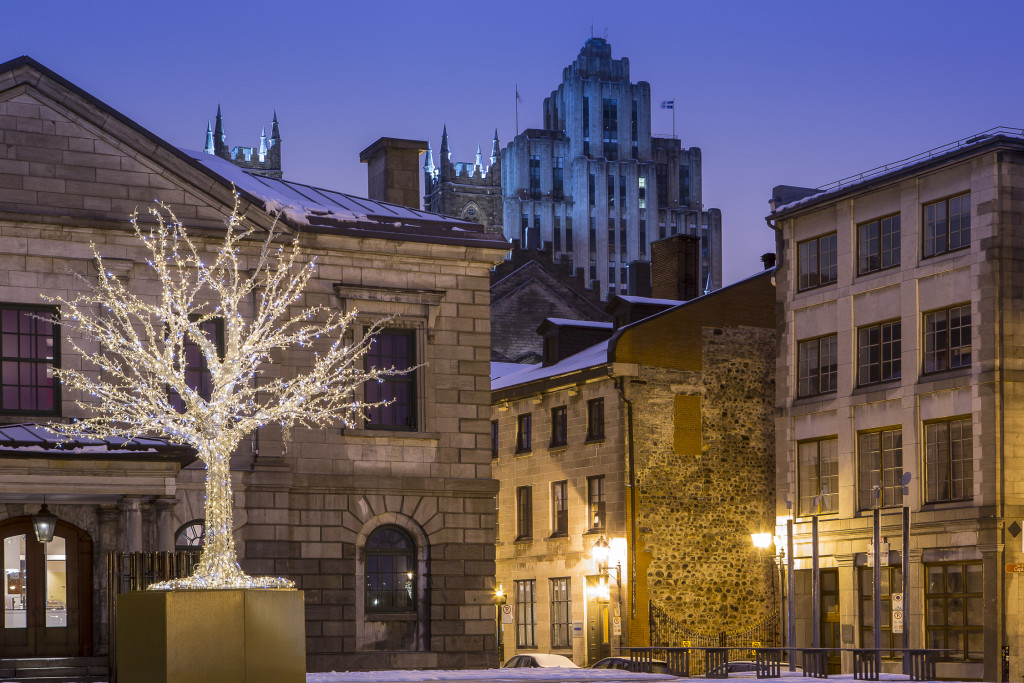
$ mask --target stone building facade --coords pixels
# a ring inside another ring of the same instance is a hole
[[[775,350],[774,289],[770,271],[616,329],[611,338],[567,357],[548,357],[537,365],[508,369],[492,381],[493,472],[500,483],[497,579],[514,608],[515,622],[504,628],[505,655],[532,649],[562,653],[585,666],[625,645],[649,645],[652,609],[675,628],[657,637],[741,632],[772,619],[775,601],[774,565],[755,551],[749,534],[772,527],[770,493],[774,479],[772,413]],[[607,541],[611,554],[606,568],[597,565],[592,550]]]
[[[497,131],[492,142],[489,164],[484,165],[482,153],[478,145],[474,162],[452,162],[447,131],[445,126],[442,136],[438,165],[434,163],[432,151],[428,144],[424,161],[424,210],[454,217],[483,225],[486,232],[499,234],[503,233],[502,218],[502,204],[501,161]]]
[[[792,514],[796,552],[796,645],[844,648],[833,666],[849,673],[853,667],[849,648],[874,646],[874,572],[870,565],[874,510],[880,509],[881,534],[889,543],[880,547],[881,646],[942,649],[936,675],[955,680],[1006,680],[1000,670],[1002,648],[1008,647],[1010,680],[1021,676],[1023,643],[1021,578],[1008,571],[1024,562],[1021,550],[1022,486],[1020,349],[1022,275],[1021,197],[1024,186],[1024,145],[1019,130],[995,130],[934,150],[855,183],[812,190],[781,186],[774,193],[771,216],[778,242],[779,352],[777,360],[777,515],[780,525]],[[812,601],[812,517],[819,518],[821,604]],[[903,633],[892,626],[893,594],[903,594]],[[900,671],[900,656],[883,659],[884,671]],[[904,510],[909,511],[909,547],[903,547]]]
[[[259,179],[215,155],[177,150],[27,56],[0,65],[0,314],[5,342],[3,360],[37,372],[4,376],[0,425],[72,419],[79,414],[72,391],[61,392],[48,368],[84,365],[81,357],[61,347],[59,331],[33,327],[33,312],[56,313],[39,300],[40,292],[73,298],[83,284],[73,276],[95,277],[90,241],[131,290],[142,293],[158,291],[126,221],[131,211],[156,199],[169,203],[202,245],[217,243],[237,186],[248,220],[266,229],[280,210],[285,229],[300,233],[305,253],[316,256],[319,267],[300,303],[361,312],[355,335],[384,315],[398,316],[383,333],[407,341],[405,361],[415,365],[406,419],[344,429],[295,429],[286,442],[277,428],[260,429],[233,457],[236,541],[243,570],[292,578],[305,595],[308,670],[483,667],[496,665],[493,613],[495,494],[488,451],[489,376],[489,268],[501,260],[509,245],[472,223],[381,205],[320,189],[316,206],[294,207],[272,178]],[[7,560],[39,568],[43,551],[26,525],[45,495],[69,549],[63,618],[76,622],[75,639],[49,647],[34,636],[55,631],[44,624],[43,602],[25,614],[26,624],[0,627],[0,652],[24,657],[105,655],[106,651],[107,552],[169,550],[201,540],[204,473],[188,455],[154,446],[150,452],[126,453],[94,448],[48,453],[23,440],[0,442],[0,538]],[[383,529],[397,542],[409,572],[407,600],[390,612],[371,609],[367,562]],[[291,350],[277,358],[272,370],[284,376],[304,366],[305,355]],[[42,572],[32,572],[24,585],[31,600],[40,601]],[[15,334],[34,343],[7,345]]]
[[[651,132],[650,84],[630,81],[629,59],[612,59],[610,45],[600,37],[588,40],[574,62],[563,70],[562,84],[544,101],[543,129],[528,129],[515,137],[502,152],[503,225],[506,237],[532,249],[551,242],[554,253],[584,273],[590,287],[599,291],[602,300],[626,292],[629,264],[650,261],[650,242],[680,233],[700,238],[700,282],[712,290],[721,286],[722,227],[720,210],[703,207],[700,148],[682,148],[679,139],[654,137]]]

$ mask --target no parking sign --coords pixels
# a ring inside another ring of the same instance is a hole
[[[510,604],[502,604],[501,607],[501,622],[504,624],[513,624],[513,611],[514,607]]]

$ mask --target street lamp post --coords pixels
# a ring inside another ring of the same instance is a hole
[[[502,664],[504,659],[503,652],[503,643],[501,623],[502,608],[506,603],[507,597],[504,593],[502,583],[498,587],[495,591],[496,617],[496,630],[497,642],[496,649],[499,668]]]

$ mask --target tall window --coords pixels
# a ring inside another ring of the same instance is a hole
[[[798,243],[798,290],[801,291],[831,284],[837,281],[837,233],[830,234]]]
[[[536,607],[536,580],[515,580],[516,628],[516,648],[536,648],[536,626],[537,622]]]
[[[529,158],[529,173],[530,195],[532,199],[536,199],[540,198],[541,186],[540,157],[531,155]]]
[[[589,157],[590,151],[590,108],[589,97],[584,97],[582,107],[583,146],[583,154]]]
[[[491,456],[493,460],[499,457],[499,420],[491,420]]]
[[[567,407],[563,405],[551,409],[551,436],[550,447],[558,447],[567,445]]]
[[[364,385],[368,402],[392,401],[390,404],[369,409],[367,428],[416,430],[416,370],[407,373],[389,377],[380,382],[369,382]],[[391,368],[402,370],[415,366],[414,330],[382,329],[377,335],[365,357],[366,369]]]
[[[558,252],[562,251],[561,221],[561,217],[557,214],[553,216],[553,235],[554,251]]]
[[[924,427],[925,437],[926,503],[964,500],[970,500],[973,496],[973,451],[972,424],[970,416],[926,423]]]
[[[819,509],[814,504],[815,498],[820,496],[820,513],[837,513],[838,501],[838,438],[833,437],[819,440],[798,443],[799,515],[809,515],[818,513]]]
[[[880,643],[883,648],[903,648],[903,634],[892,632],[891,621],[891,593],[903,593],[902,573],[898,566],[880,567],[880,589],[879,593],[881,605]],[[873,617],[873,567],[858,567],[860,616],[860,646],[866,648],[873,647],[874,640]],[[884,658],[901,658],[901,653],[896,651],[881,653]]]
[[[656,192],[657,192],[658,208],[667,208],[668,186],[667,182],[668,172],[668,164],[658,163],[655,166]],[[661,237],[666,236],[662,233]]]
[[[900,428],[860,433],[858,446],[860,465],[860,509],[867,510],[876,506],[887,507],[902,505],[902,432]],[[875,498],[875,487],[879,487],[879,498]]]
[[[551,608],[550,612],[551,630],[551,636],[550,643],[552,648],[571,648],[571,604],[570,577],[550,579]]]
[[[568,529],[568,489],[566,480],[552,482],[551,489],[552,521],[552,536],[563,536],[567,535]]]
[[[596,179],[594,173],[590,173],[588,176],[588,198],[590,206],[595,206],[596,202]]]
[[[212,397],[213,389],[213,383],[207,360],[200,347],[193,339],[187,339],[184,345],[182,356],[186,385],[206,401]],[[207,339],[215,345],[218,355],[223,356],[224,350],[224,320],[218,318],[205,321],[199,324],[200,329]],[[169,401],[174,409],[179,412],[185,412],[185,401],[172,389],[169,394]]]
[[[521,238],[520,242],[523,249],[529,247],[528,242],[529,216],[524,212],[521,216]]]
[[[587,407],[587,441],[604,439],[604,402],[603,398],[588,400]]]
[[[59,367],[59,336],[54,324],[45,319],[58,317],[58,309],[45,307],[28,307],[6,304],[0,306],[0,411],[7,413],[38,414],[54,415],[59,412],[59,383],[53,371],[54,367]]]
[[[620,209],[628,209],[628,204],[627,179],[625,175],[619,175],[619,193]]]
[[[927,257],[969,247],[970,243],[971,215],[971,197],[968,193],[924,206],[924,256]]]
[[[830,393],[837,391],[837,376],[838,360],[837,335],[831,335],[814,339],[802,341],[798,343],[798,396],[802,397]]]
[[[516,488],[517,540],[532,538],[532,487],[528,486],[523,486]]]
[[[572,217],[567,215],[566,218],[565,252],[572,253],[574,249]]]
[[[587,481],[588,495],[588,525],[589,529],[594,530],[604,529],[606,526],[605,507],[606,509],[605,494],[605,478],[602,474],[601,476],[588,477]]]
[[[365,548],[366,566],[366,588],[365,611],[370,612],[411,612],[415,610],[415,547],[409,535],[402,529],[396,526],[382,526],[374,531],[367,539]]]
[[[589,251],[592,256],[596,254],[597,248],[597,237],[596,218],[592,216],[589,219],[589,237],[590,241],[589,246]],[[592,279],[596,279],[596,275],[591,278]]]
[[[925,596],[926,608],[925,647],[950,650],[939,657],[951,660],[982,660],[984,643],[983,628],[985,610],[983,603],[983,566],[980,562],[925,564],[926,579]]]
[[[924,374],[967,366],[971,364],[971,306],[967,304],[924,314],[923,334],[924,358]]]
[[[603,111],[604,155],[607,160],[612,161],[616,160],[618,155],[618,121],[617,100],[612,98],[603,98]]]
[[[553,167],[553,182],[552,195],[553,199],[557,201],[563,199],[564,193],[564,162],[563,157],[555,157]]]
[[[642,177],[638,177],[638,209],[646,209],[646,178]]]
[[[862,275],[868,273],[893,267],[900,265],[900,216],[899,214],[858,225],[858,273]]]
[[[637,100],[632,100],[631,127],[631,137],[632,159],[638,159],[638,104]]]
[[[517,452],[526,452],[532,449],[532,413],[526,413],[519,416],[517,420]]]
[[[609,174],[607,177],[607,200],[609,208],[614,208],[615,204],[615,179],[613,175]]]
[[[899,379],[901,375],[901,324],[899,320],[862,327],[858,331],[858,385],[863,385]]]
[[[642,217],[639,221],[639,250],[641,254],[646,254],[647,250],[647,240],[646,219]]]

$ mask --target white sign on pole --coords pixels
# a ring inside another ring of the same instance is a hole
[[[612,635],[621,636],[622,632],[621,617],[619,616],[613,616],[612,619]]]
[[[903,593],[892,593],[891,597],[892,615],[892,633],[899,634],[903,633],[903,616],[904,612],[903,597]]]
[[[514,623],[513,618],[513,614],[514,606],[509,604],[505,604],[501,606],[501,622],[504,624],[510,624]]]

